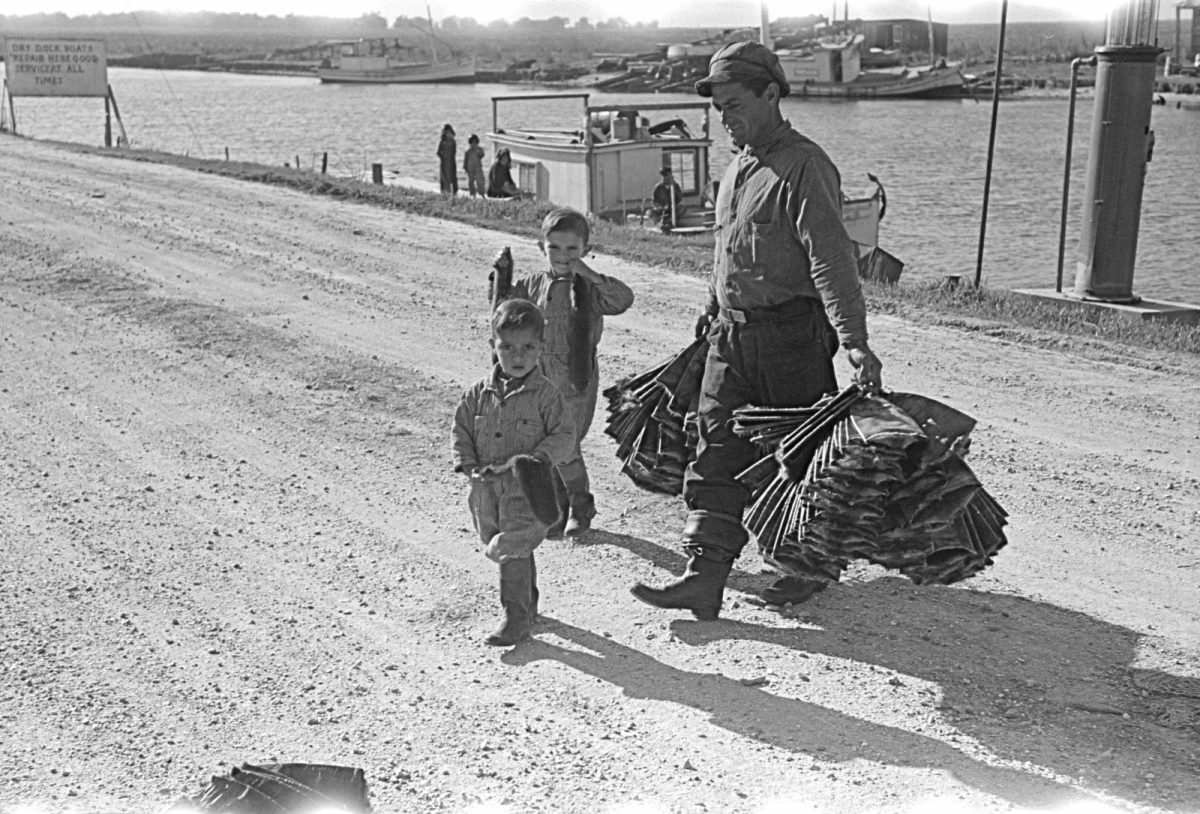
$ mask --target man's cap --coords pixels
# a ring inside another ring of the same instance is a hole
[[[769,49],[756,41],[738,41],[721,47],[710,59],[708,75],[695,83],[696,92],[703,97],[711,97],[713,84],[743,81],[764,78],[774,81],[779,87],[781,98],[790,94],[790,87],[778,57]]]
[[[672,173],[671,168],[665,167],[660,170],[660,175],[671,175]]]

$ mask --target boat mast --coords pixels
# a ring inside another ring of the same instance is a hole
[[[770,34],[768,8],[765,2],[760,4],[760,43],[768,49],[773,49],[773,42]]]
[[[427,15],[429,26],[429,39],[432,63],[435,65],[438,64],[437,49],[436,39],[434,35],[434,25],[429,4],[427,4]]]
[[[936,61],[935,45],[934,26],[932,17],[931,6],[927,6],[928,24],[928,32],[930,52],[930,69],[934,68]]]

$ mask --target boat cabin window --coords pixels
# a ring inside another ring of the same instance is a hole
[[[512,167],[515,181],[519,189],[524,192],[539,198],[537,164],[513,160]]]
[[[698,148],[666,150],[663,155],[663,166],[671,169],[675,180],[679,185],[684,195],[694,195],[700,191],[701,180],[699,176],[700,159]]]

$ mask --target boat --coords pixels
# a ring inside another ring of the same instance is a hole
[[[399,45],[398,41],[381,38],[366,38],[336,43],[336,52],[331,58],[323,60],[317,69],[317,76],[322,83],[382,84],[413,83],[466,83],[475,81],[476,69],[474,62],[461,60],[439,61],[435,43],[430,43],[431,60],[410,59],[415,49]]]
[[[502,148],[509,150],[513,179],[523,195],[562,206],[568,206],[597,217],[623,222],[627,215],[642,213],[650,206],[651,194],[663,168],[670,168],[682,190],[681,204],[687,209],[701,209],[711,187],[709,175],[710,125],[707,101],[590,105],[588,93],[535,94],[492,96],[492,130],[486,134],[495,152]],[[575,128],[555,129],[501,126],[499,110],[503,103],[543,103],[573,101],[580,103]],[[690,113],[701,121],[697,133],[682,116]]]
[[[492,96],[492,130],[486,134],[494,153],[503,148],[510,152],[512,177],[524,197],[575,209],[596,217],[679,235],[708,233],[713,229],[716,185],[710,177],[710,104],[706,101],[590,104],[587,92],[585,93]],[[878,225],[886,209],[886,193],[876,177],[868,175],[875,188],[859,193],[843,192],[842,215],[847,231],[856,244],[862,259],[878,246]],[[559,129],[500,126],[500,107],[507,103],[544,104],[566,100],[580,103],[575,120],[579,127]],[[651,195],[663,168],[669,168],[682,191],[680,211],[666,228],[646,214],[652,207]],[[688,115],[700,121],[697,130],[684,119]]]
[[[866,48],[866,36],[848,22],[839,27],[823,26],[824,34],[812,27],[794,35],[785,35],[773,46],[771,37],[762,35],[765,28],[727,32],[725,37],[669,46],[659,61],[630,67],[625,73],[597,82],[592,88],[615,92],[693,93],[695,81],[706,75],[709,59],[715,50],[725,44],[742,39],[759,39],[775,52],[788,79],[793,97],[891,99],[914,98],[959,98],[964,95],[965,80],[959,63],[950,63],[943,59],[920,66],[903,64],[905,57],[899,49]],[[934,38],[930,34],[930,55],[934,53]]]
[[[853,34],[831,40],[820,40],[803,49],[775,49],[790,86],[792,96],[802,97],[849,98],[960,98],[963,94],[965,80],[959,63],[947,63],[944,59],[927,66],[898,66],[871,70],[863,69],[862,54],[863,34]]]

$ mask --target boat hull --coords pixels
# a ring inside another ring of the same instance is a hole
[[[963,96],[965,83],[963,76],[958,70],[943,70],[898,78],[874,79],[864,77],[854,81],[841,83],[812,81],[792,83],[791,88],[791,97],[841,98],[959,98]]]
[[[421,68],[390,68],[374,70],[352,70],[336,68],[318,68],[317,74],[320,81],[324,83],[359,84],[447,83],[471,83],[475,81],[475,70],[473,66],[444,65],[432,65]]]

